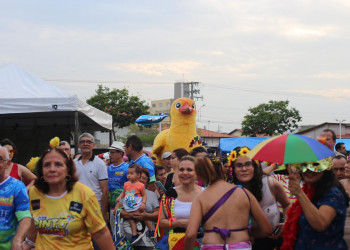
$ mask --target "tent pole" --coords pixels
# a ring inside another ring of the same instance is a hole
[[[74,140],[75,150],[75,154],[79,153],[78,152],[78,139],[79,127],[78,112],[79,111],[75,111],[74,114],[74,123],[75,127],[74,132]]]

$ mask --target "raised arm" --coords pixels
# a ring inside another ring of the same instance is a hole
[[[318,208],[312,204],[312,203],[306,195],[302,190],[300,186],[300,181],[293,176],[289,176],[289,189],[293,195],[295,195],[299,201],[302,208],[305,216],[311,227],[318,232],[322,232],[326,230],[334,219],[336,215],[336,210],[328,205],[322,205]]]
[[[271,178],[274,191],[275,193],[276,201],[280,203],[282,206],[283,207],[284,221],[286,221],[286,213],[290,206],[290,201],[286,194],[286,193],[281,183],[275,179],[273,178]]]
[[[29,169],[22,165],[18,164],[19,169],[20,167],[21,176],[26,180],[29,182],[27,186],[26,187],[28,191],[30,187],[33,186],[33,185],[35,181],[36,177]]]

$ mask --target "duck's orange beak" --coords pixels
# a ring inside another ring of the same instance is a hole
[[[187,102],[178,110],[183,114],[191,114],[193,112],[193,108],[189,106]]]

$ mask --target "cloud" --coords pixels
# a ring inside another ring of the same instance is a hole
[[[350,73],[338,73],[327,72],[323,73],[317,74],[310,76],[316,78],[333,79],[339,79],[337,80],[344,79],[349,79],[350,77]]]
[[[333,88],[335,89],[323,90],[308,89],[300,90],[291,90],[287,92],[289,92],[300,93],[315,96],[322,97],[335,100],[338,101],[342,101],[349,100],[350,98],[350,89],[340,88]]]
[[[109,70],[132,72],[142,73],[149,75],[161,76],[167,73],[173,72],[179,74],[185,74],[199,67],[201,64],[200,62],[185,60],[181,60],[177,61],[171,61],[159,63],[152,62],[136,63],[126,63],[110,64],[106,66]]]

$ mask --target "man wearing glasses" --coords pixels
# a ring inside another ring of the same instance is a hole
[[[80,182],[89,187],[93,190],[96,196],[101,208],[103,216],[106,222],[108,222],[109,215],[108,214],[108,178],[106,165],[103,160],[93,154],[93,149],[95,145],[95,141],[93,136],[89,133],[83,133],[79,138],[78,145],[81,151],[81,156],[74,160],[77,170],[77,174]]]
[[[25,236],[30,228],[31,222],[31,215],[29,209],[29,200],[26,188],[22,182],[13,178],[8,176],[5,171],[9,163],[9,153],[5,147],[0,146],[0,229],[0,249],[21,249],[21,243],[25,240]]]

